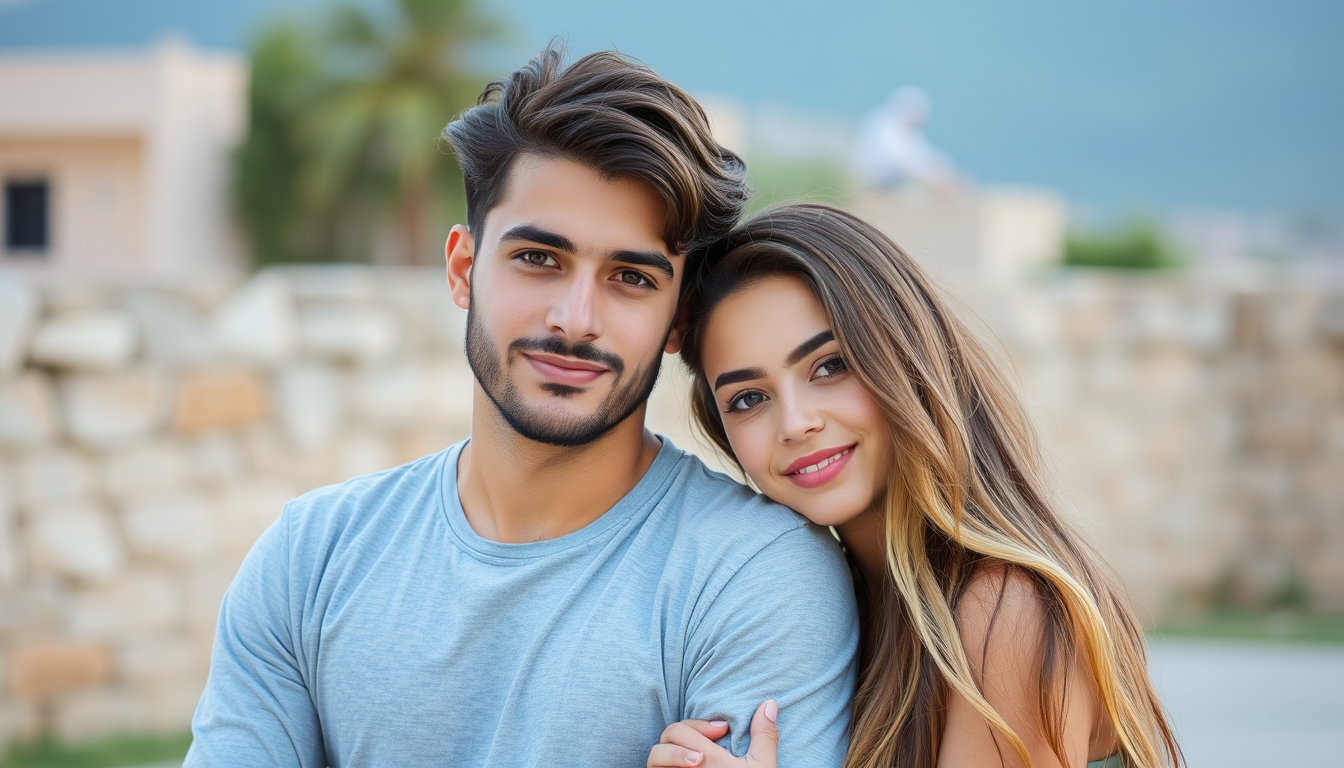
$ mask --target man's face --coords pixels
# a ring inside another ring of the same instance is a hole
[[[641,408],[656,382],[662,353],[669,345],[684,258],[670,253],[662,238],[665,206],[652,190],[639,181],[605,179],[587,167],[565,160],[523,156],[513,164],[503,200],[487,214],[480,240],[475,240],[468,283],[470,310],[467,327],[467,358],[481,387],[513,429],[531,440],[572,447],[593,441]]]

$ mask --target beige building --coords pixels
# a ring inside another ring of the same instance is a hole
[[[228,198],[229,152],[246,130],[247,64],[238,54],[200,51],[171,38],[144,52],[0,52],[0,178],[4,184],[3,219],[0,223],[0,269],[45,278],[135,280],[231,269],[241,262],[241,244],[232,221]]]

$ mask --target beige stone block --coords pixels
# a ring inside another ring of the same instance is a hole
[[[184,447],[168,441],[154,441],[120,450],[106,456],[102,462],[102,487],[109,494],[118,497],[177,488],[186,483],[189,473],[189,458]]]
[[[89,582],[105,582],[120,573],[124,565],[124,551],[115,528],[101,508],[89,501],[56,501],[32,509],[26,531],[29,559],[34,569]]]
[[[29,335],[36,322],[39,310],[39,295],[31,285],[9,276],[0,275],[0,381],[20,370],[29,340]]]
[[[31,370],[11,378],[0,377],[0,448],[6,447],[29,448],[50,442],[56,436],[58,419],[55,400],[49,380],[44,374]]]
[[[333,367],[317,364],[298,364],[284,368],[278,375],[275,387],[278,419],[294,447],[302,452],[312,452],[329,443],[336,435],[346,410],[344,386],[340,376]]]
[[[219,348],[227,355],[261,363],[278,363],[290,357],[297,346],[297,325],[293,299],[287,280],[279,272],[267,270],[260,273],[225,300],[216,311],[212,319],[212,333]]]
[[[171,571],[145,570],[128,572],[111,582],[76,592],[70,608],[70,629],[75,637],[95,639],[114,639],[143,636],[180,625],[185,616],[184,590],[180,581]]]
[[[226,552],[240,556],[248,551],[259,536],[279,517],[284,506],[293,496],[293,489],[282,481],[254,480],[230,486],[222,490],[221,499],[222,523],[222,539]]]
[[[396,348],[399,334],[395,317],[381,308],[365,306],[317,306],[301,309],[299,316],[299,334],[303,351],[325,358],[356,361],[368,364],[386,360]]]
[[[146,358],[156,364],[175,367],[205,364],[215,357],[214,341],[205,318],[198,307],[184,297],[152,289],[141,289],[132,292],[125,300],[126,309],[137,320],[142,333],[142,345]]]
[[[167,382],[161,374],[151,371],[134,371],[114,374],[90,374],[70,377],[61,382],[60,390],[64,419],[68,433],[84,444],[97,447],[106,447],[147,437],[162,423],[167,409],[169,390]]]
[[[1314,415],[1306,408],[1284,406],[1265,410],[1249,417],[1246,426],[1246,444],[1249,449],[1262,454],[1288,456],[1304,456],[1314,451],[1320,442],[1319,425]]]
[[[51,728],[59,738],[73,742],[87,741],[106,737],[121,733],[135,733],[144,731],[147,723],[146,708],[144,698],[133,690],[121,687],[104,687],[85,691],[80,691],[61,698],[54,704],[51,713]]]
[[[198,673],[193,672],[180,678],[164,681],[153,686],[145,691],[146,713],[146,727],[152,731],[172,733],[189,729],[196,709],[204,689],[207,677],[204,672]]]
[[[6,464],[0,462],[0,594],[17,580],[22,569],[21,550],[18,539],[18,533],[13,470]]]
[[[425,394],[422,399],[424,416],[436,425],[447,427],[455,431],[470,430],[475,382],[474,375],[464,359],[459,361],[439,359],[430,361],[424,366]],[[665,359],[663,377],[675,374],[665,368],[673,361]]]
[[[21,456],[15,466],[15,480],[16,500],[21,505],[32,505],[84,497],[95,489],[94,477],[89,462],[80,454],[64,448],[44,450]]]
[[[109,679],[111,668],[111,655],[108,648],[102,644],[53,642],[21,645],[10,650],[8,661],[8,680],[10,692],[20,697],[45,697],[98,685]]]
[[[172,424],[177,431],[192,432],[237,427],[249,424],[263,417],[267,409],[265,384],[255,371],[241,370],[204,372],[185,375],[179,382]]]
[[[396,429],[411,425],[425,416],[427,387],[422,366],[410,361],[404,361],[392,366],[362,371],[353,380],[351,390],[351,403],[355,416],[361,421],[373,426]]]
[[[343,479],[379,472],[397,465],[397,453],[392,441],[379,435],[365,434],[356,434],[342,439],[338,446],[339,475]]]
[[[396,460],[398,465],[412,462],[425,456],[439,452],[466,437],[468,435],[459,435],[449,430],[433,431],[419,430],[403,436],[398,442]]]
[[[235,436],[217,432],[203,434],[189,441],[186,448],[190,461],[190,471],[193,478],[201,482],[212,483],[226,482],[240,477],[247,469],[247,460],[244,450]]]
[[[208,660],[210,649],[210,642],[216,629],[222,599],[233,578],[246,550],[241,553],[235,551],[223,562],[207,562],[194,564],[185,574],[183,581],[186,594],[187,630],[202,641],[203,651]]]
[[[1272,389],[1275,395],[1301,397],[1315,403],[1326,404],[1338,404],[1344,391],[1344,355],[1320,348],[1309,348],[1280,356],[1273,366]]]
[[[139,638],[123,644],[115,654],[118,678],[141,688],[147,688],[180,679],[200,680],[203,684],[209,663],[208,652],[203,657],[198,646],[184,634],[168,633]]]
[[[143,495],[127,500],[122,506],[122,525],[128,547],[134,554],[174,561],[192,561],[211,552],[216,538],[209,502],[198,494],[180,491]]]
[[[118,368],[129,364],[133,358],[138,344],[138,329],[132,318],[124,312],[113,310],[79,312],[55,317],[39,325],[34,334],[29,349],[29,359],[36,364],[74,370],[106,370]]]
[[[378,288],[387,271],[360,264],[323,264],[319,265],[295,265],[283,267],[283,272],[291,288],[295,299],[306,304],[367,304],[378,298]]]

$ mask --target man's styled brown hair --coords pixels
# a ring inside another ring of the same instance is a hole
[[[588,167],[605,177],[635,179],[650,185],[663,200],[668,211],[662,239],[673,254],[696,251],[729,231],[743,213],[750,190],[745,181],[745,165],[739,156],[715,142],[704,110],[689,95],[632,58],[610,51],[587,55],[564,67],[564,50],[554,42],[515,72],[486,86],[476,105],[446,126],[441,135],[455,150],[464,176],[469,228],[476,238],[482,237],[485,215],[503,198],[510,168],[520,154],[567,159]]]

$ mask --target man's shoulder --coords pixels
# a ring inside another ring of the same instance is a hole
[[[804,570],[816,568],[835,571],[837,564],[843,566],[843,556],[828,529],[817,526],[789,508],[774,502],[734,479],[710,468],[694,454],[684,453],[679,459],[677,483],[665,499],[667,516],[675,521],[678,545],[704,552],[719,551],[723,563],[731,568],[739,567],[765,551],[784,553],[800,559]]]
[[[739,525],[746,528],[770,532],[775,535],[806,526],[807,520],[789,508],[772,501],[736,479],[711,468],[697,456],[688,452],[683,452],[678,458],[676,483],[666,501],[677,507],[682,519],[689,523],[702,523],[718,528]]]
[[[340,537],[353,530],[392,525],[412,514],[421,514],[427,509],[438,509],[441,504],[442,466],[456,445],[439,452],[428,455],[403,465],[312,490],[293,499],[285,506],[284,514],[290,534],[300,539]]]

